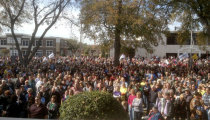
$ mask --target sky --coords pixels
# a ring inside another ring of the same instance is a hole
[[[73,39],[80,41],[80,28],[76,26],[71,24],[68,20],[58,20],[55,25],[49,30],[45,36],[48,37],[57,37]],[[27,34],[31,35],[33,31],[34,27],[34,25],[29,23],[26,23],[22,25],[22,27],[17,29],[16,32],[16,33],[20,33]],[[75,20],[79,18],[79,11],[77,10],[73,10],[71,15],[69,17],[74,19]],[[83,36],[85,35],[82,35],[82,42],[85,43],[90,44],[94,44],[94,41],[88,39]],[[46,25],[42,26],[40,26],[40,28],[37,33],[37,36],[41,36],[42,33],[46,27]]]
[[[57,37],[68,38],[75,39],[79,41],[80,39],[80,31],[79,27],[75,26],[70,25],[72,24],[66,23],[68,22],[63,20],[61,21],[60,21],[47,32],[46,37]],[[31,32],[32,34],[34,28],[33,24],[23,24],[22,27],[15,31],[18,33],[28,34],[31,35]],[[83,34],[82,37],[82,42],[85,43],[90,44],[94,44],[94,41],[92,40],[87,39]],[[175,26],[179,26],[179,23],[175,22],[176,23],[171,24],[168,26],[171,31],[173,31],[175,27]],[[40,36],[43,31],[45,26],[42,26],[38,32],[37,35]]]

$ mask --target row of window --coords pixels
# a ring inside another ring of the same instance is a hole
[[[167,45],[179,45],[178,41],[177,43],[177,38],[178,34],[176,33],[172,33],[168,35],[167,38]],[[190,35],[184,42],[184,43],[181,44],[185,45],[190,45],[191,37],[190,39]],[[196,33],[193,33],[193,37],[194,45],[197,45],[196,38]]]
[[[40,57],[44,56],[43,55],[43,51],[42,50],[38,50],[35,54],[35,56]],[[10,50],[11,57],[12,56],[18,56],[18,51],[16,50]],[[48,56],[52,53],[54,52],[51,50],[46,50],[46,56]],[[25,55],[26,55],[26,50],[22,50],[22,54]]]
[[[42,50],[38,50],[35,54],[35,56],[40,57],[44,56],[43,55],[43,51]],[[46,56],[48,56],[52,53],[54,52],[51,50],[46,50]]]
[[[46,40],[46,46],[51,47],[53,46],[53,40]],[[29,40],[22,40],[22,46],[28,46],[29,44]],[[7,45],[7,40],[5,39],[1,39],[0,41],[0,45]],[[35,42],[35,45],[33,46],[38,46],[39,43],[37,39]],[[41,41],[40,44],[41,47],[43,45]]]

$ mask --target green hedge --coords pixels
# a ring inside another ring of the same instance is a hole
[[[60,110],[60,118],[58,119],[65,120],[94,120],[92,119],[97,120],[125,120],[129,119],[127,112],[125,111],[119,102],[108,93],[102,92],[84,92],[73,96],[69,98],[61,105]]]

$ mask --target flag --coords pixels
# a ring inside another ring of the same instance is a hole
[[[181,60],[185,59],[189,57],[188,54],[189,53],[185,53],[179,56],[179,60]]]
[[[125,55],[123,53],[120,57],[120,61],[122,59],[125,59]]]
[[[43,60],[43,62],[47,61],[47,57],[44,57]]]
[[[50,57],[50,59],[54,57],[54,53],[51,53],[48,57],[49,59]]]

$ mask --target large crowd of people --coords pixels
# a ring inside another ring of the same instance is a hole
[[[173,119],[204,120],[210,120],[210,69],[209,65],[210,61],[207,59],[203,59],[193,60],[189,66],[189,58],[180,60],[172,57],[168,58],[164,58],[154,57],[150,59],[141,57],[131,59],[120,59],[120,66],[114,66],[112,58],[80,57],[55,57],[50,59],[34,57],[27,67],[22,67],[18,58],[0,57],[0,116],[5,117],[54,119],[59,118],[59,108],[63,102],[71,96],[84,92],[99,91],[104,92],[108,92],[120,102],[129,115],[131,120],[141,120],[143,116],[148,116],[148,120],[169,120]]]

